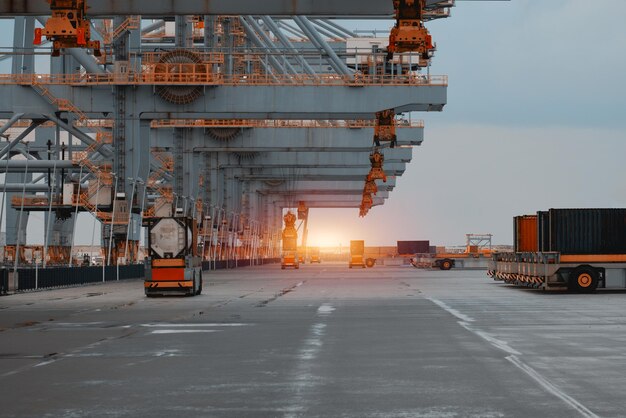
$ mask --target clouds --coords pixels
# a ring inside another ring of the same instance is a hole
[[[527,0],[508,2],[459,2],[451,19],[432,23],[431,28],[440,48],[432,66],[435,73],[449,73],[451,85],[446,117],[458,120],[502,124],[532,125],[626,126],[626,85],[619,79],[626,71],[626,57],[621,52],[626,41],[626,30],[622,23],[622,17],[626,11],[626,2],[602,0],[591,3],[581,0],[570,0],[543,2]]]

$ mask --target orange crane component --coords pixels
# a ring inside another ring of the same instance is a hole
[[[424,26],[423,19],[425,4],[425,0],[393,0],[396,22],[390,33],[387,59],[391,60],[394,53],[411,52],[418,52],[421,59],[427,63],[435,49],[431,36],[428,31]]]
[[[376,119],[374,129],[374,144],[379,147],[381,142],[390,142],[391,148],[394,148],[397,142],[395,112],[393,109],[389,109],[376,113]]]
[[[299,270],[299,266],[297,250],[297,231],[295,227],[296,217],[291,211],[288,211],[284,218],[285,227],[282,233],[282,246],[281,269],[285,269],[287,267],[293,267]]]
[[[61,48],[73,48],[77,47],[94,49],[94,56],[101,56],[100,45],[100,41],[91,41],[90,36],[91,32],[89,20],[85,18],[86,8],[85,0],[47,0],[50,4],[52,15],[46,22],[44,28],[35,28],[34,45],[41,45],[43,35],[53,42],[52,52],[52,56],[59,56]]]
[[[366,181],[381,180],[386,183],[387,178],[383,170],[384,155],[378,151],[374,151],[370,156],[371,167],[372,167],[368,175],[367,176]]]
[[[374,180],[367,180],[366,178],[366,181],[364,189],[364,193],[374,194],[375,195],[378,191],[377,185],[376,184]]]

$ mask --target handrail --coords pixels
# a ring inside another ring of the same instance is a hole
[[[231,86],[253,85],[264,86],[345,86],[357,87],[369,85],[384,86],[448,86],[448,77],[444,75],[370,75],[358,74],[354,77],[331,74],[310,75],[306,74],[278,74],[274,75],[262,74],[239,74],[225,75],[208,71],[198,71],[195,67],[193,71],[177,73],[168,71],[152,73],[145,73],[77,74],[0,74],[0,85],[69,85],[77,87],[82,86],[115,85],[205,85],[216,86],[220,85]],[[55,101],[46,89],[41,93]]]
[[[226,128],[232,127],[251,128],[351,128],[373,128],[375,125],[375,120],[338,120],[334,121],[312,120],[276,120],[218,119],[214,120],[210,119],[165,119],[165,120],[153,120],[150,127],[155,128],[189,127]],[[399,120],[396,128],[424,128],[424,120],[413,121]]]

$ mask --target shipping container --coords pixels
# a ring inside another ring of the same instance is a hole
[[[626,209],[549,209],[549,251],[563,254],[574,255],[599,254],[626,254]]]
[[[539,250],[538,236],[537,215],[526,215],[524,216],[518,216],[514,218],[514,252],[535,252]]]
[[[402,255],[413,254],[423,254],[430,253],[430,241],[426,240],[419,241],[397,241],[397,248],[398,254]]]
[[[541,252],[549,252],[550,245],[549,240],[550,233],[549,232],[549,211],[537,211],[537,229],[538,251]]]

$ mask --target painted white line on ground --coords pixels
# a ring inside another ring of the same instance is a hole
[[[483,331],[478,330],[470,326],[468,323],[459,321],[459,324],[469,331],[477,335],[487,341],[495,347],[513,355],[522,355],[522,354],[508,345],[508,342],[498,339],[492,335]]]
[[[335,309],[332,305],[328,304],[323,304],[318,308],[317,313],[319,315],[330,315]]]
[[[191,328],[214,327],[239,327],[248,326],[252,324],[240,323],[187,323],[183,324],[163,323],[158,324],[141,324],[140,326],[144,327],[165,328]]]
[[[505,358],[510,362],[529,376],[542,386],[547,391],[558,398],[580,413],[583,417],[592,418],[599,418],[599,417],[579,402],[559,389],[531,367],[523,362],[516,355],[512,355]]]
[[[151,334],[178,334],[185,333],[189,334],[194,333],[207,333],[220,332],[220,330],[193,330],[185,329],[187,330],[179,329],[161,329],[159,330],[155,330],[150,333]]]
[[[57,359],[53,359],[51,360],[45,361],[34,365],[33,368],[38,367],[46,366],[47,365],[53,363],[57,361]]]
[[[461,320],[465,322],[474,322],[474,319],[450,307],[446,304],[443,302],[439,300],[430,298],[425,298],[428,300],[434,303],[449,313]]]

